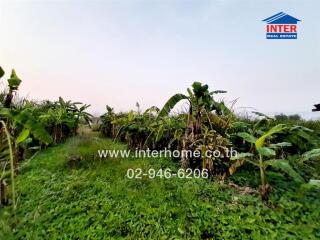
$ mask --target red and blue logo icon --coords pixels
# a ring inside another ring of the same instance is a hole
[[[283,12],[281,12],[263,20],[267,23],[266,28],[266,39],[297,39],[297,23],[302,20],[300,20],[289,15]]]

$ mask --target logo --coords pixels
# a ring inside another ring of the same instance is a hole
[[[283,12],[274,15],[270,17],[263,20],[261,20],[267,23],[266,28],[266,39],[297,39],[297,24],[300,20],[289,15]]]

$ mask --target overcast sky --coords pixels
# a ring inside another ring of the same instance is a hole
[[[60,96],[73,100],[92,104],[91,112],[104,112],[106,104],[113,106],[117,111],[135,108],[135,102],[139,102],[143,109],[153,105],[162,106],[171,95],[178,92],[184,93],[194,80],[209,84],[211,89],[221,89],[229,91],[222,97],[227,101],[238,99],[235,109],[240,110],[244,107],[251,107],[262,112],[309,112],[314,104],[320,102],[320,23],[319,18],[320,0],[252,1],[247,0],[177,1],[154,1],[150,0],[140,1],[126,0],[110,1],[24,1],[0,0],[0,63],[8,75],[11,68],[15,68],[23,82],[19,94],[34,99],[56,99]],[[298,40],[265,40],[265,24],[262,20],[281,11],[301,20],[298,24]]]

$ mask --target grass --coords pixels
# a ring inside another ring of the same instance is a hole
[[[129,179],[125,176],[128,168],[156,169],[168,167],[176,171],[179,165],[167,159],[107,159],[101,160],[93,155],[99,149],[126,149],[125,145],[114,142],[108,139],[103,139],[92,133],[86,133],[70,139],[66,143],[44,150],[32,159],[25,161],[16,182],[18,201],[17,213],[18,223],[11,231],[12,219],[8,208],[0,209],[0,239],[320,239],[320,190],[310,189],[296,195],[298,187],[274,173],[270,177],[275,185],[269,206],[263,204],[258,195],[243,195],[227,185],[204,179],[180,179],[176,178],[166,179],[157,178]],[[248,182],[248,172],[242,171],[232,179],[239,184]],[[68,166],[67,160],[70,155],[82,155],[82,160],[74,167]]]

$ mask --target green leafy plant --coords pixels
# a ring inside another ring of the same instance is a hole
[[[229,168],[230,174],[233,174],[238,167],[242,165],[245,161],[250,163],[256,166],[260,169],[260,175],[261,185],[260,189],[261,195],[264,200],[267,200],[272,187],[268,184],[266,172],[267,168],[271,166],[282,171],[293,177],[296,181],[303,182],[305,181],[303,179],[290,165],[287,159],[275,159],[276,155],[275,149],[282,147],[290,146],[292,144],[284,142],[273,144],[266,141],[275,135],[285,130],[287,128],[284,124],[280,124],[273,127],[264,133],[258,138],[248,133],[243,132],[236,134],[240,137],[254,146],[254,150],[251,152],[241,153],[231,159],[237,161]]]
[[[33,111],[35,115],[39,118],[40,122],[42,123],[53,138],[54,143],[59,143],[66,139],[66,138],[76,134],[78,127],[80,123],[89,124],[90,126],[92,115],[85,111],[91,106],[79,102],[75,102],[67,101],[60,97],[56,102],[47,101],[42,104],[38,106],[33,107]]]
[[[4,107],[9,108],[11,107],[14,92],[17,91],[21,83],[21,81],[19,77],[17,75],[14,69],[13,68],[10,78],[8,79],[8,83],[9,91],[5,99],[4,106]]]
[[[2,128],[6,137],[7,143],[7,144],[9,151],[10,170],[11,181],[11,185],[12,203],[12,207],[15,220],[16,223],[16,207],[17,209],[16,200],[16,196],[15,183],[15,179],[14,174],[15,176],[14,163],[14,158],[11,140],[11,136],[4,121],[0,120],[0,133],[2,132]],[[3,180],[1,177],[0,182],[0,184],[3,184]]]
[[[100,132],[101,130],[102,134],[108,137],[114,138],[116,134],[115,130],[115,126],[112,122],[115,120],[115,116],[114,109],[108,105],[106,105],[106,108],[107,112],[100,117],[102,122]]]
[[[220,93],[225,93],[225,91],[217,90],[218,91],[209,92],[209,88],[208,85],[203,85],[199,82],[194,82],[192,85],[192,90],[187,88],[188,96],[180,93],[176,94],[169,99],[165,104],[158,114],[158,118],[168,115],[173,108],[182,100],[187,100],[189,104],[188,114],[187,115],[186,128],[184,136],[182,142],[182,149],[185,150],[190,146],[196,141],[201,133],[202,126],[204,121],[204,119],[208,119],[208,113],[214,111],[218,115],[231,114],[231,111],[225,106],[223,102],[218,102],[214,100],[213,95]],[[189,165],[189,160],[186,156],[181,159],[183,168],[187,168]]]
[[[0,151],[0,163],[3,168],[0,181],[1,197],[1,202],[6,196],[6,186],[5,181],[7,176],[9,175],[7,171],[8,161],[10,164],[11,185],[12,189],[11,194],[14,213],[16,209],[15,186],[14,175],[18,173],[18,169],[19,153],[20,147],[28,141],[30,143],[32,139],[36,139],[42,143],[49,145],[52,140],[50,136],[43,127],[33,116],[28,109],[21,110],[13,106],[13,95],[15,91],[17,91],[21,81],[17,76],[13,69],[11,75],[8,81],[8,85],[9,91],[6,95],[3,106],[0,106]],[[5,74],[1,67],[0,72],[1,77]]]

